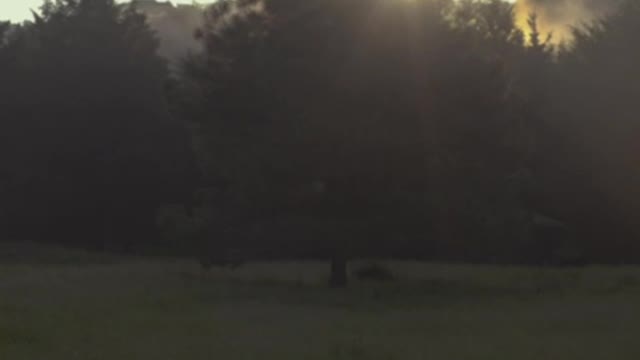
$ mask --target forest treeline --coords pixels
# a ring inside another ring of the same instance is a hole
[[[111,0],[63,0],[46,3],[30,23],[0,25],[0,228],[5,238],[38,240],[109,250],[190,254],[225,254],[239,251],[257,258],[326,257],[336,259],[377,256],[477,262],[555,264],[640,262],[640,114],[637,103],[640,98],[640,2],[628,0],[618,12],[574,30],[572,42],[557,47],[537,31],[536,15],[532,13],[527,30],[516,27],[512,3],[496,0],[429,0],[407,1],[369,0],[221,0],[205,9],[203,25],[194,35],[201,49],[186,56],[176,72],[157,54],[158,40],[134,5],[117,5]]]

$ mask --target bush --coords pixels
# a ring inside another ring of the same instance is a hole
[[[354,271],[354,276],[360,280],[377,281],[389,281],[395,279],[395,277],[391,271],[383,265],[376,263],[370,263],[359,268]]]
[[[199,258],[199,262],[203,269],[208,271],[213,267],[228,268],[233,270],[244,265],[246,259],[245,258],[240,250],[231,249],[233,250],[222,251],[213,253],[206,253],[200,254]]]

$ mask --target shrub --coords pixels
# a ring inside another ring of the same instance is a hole
[[[389,281],[394,279],[395,277],[391,271],[386,267],[380,264],[376,263],[370,263],[359,268],[354,271],[354,276],[360,280],[377,281]]]

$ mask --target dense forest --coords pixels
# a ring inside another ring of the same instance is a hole
[[[45,3],[30,23],[0,25],[0,231],[3,239],[34,240],[115,251],[205,256],[218,263],[237,253],[250,259],[332,258],[337,283],[345,261],[358,257],[388,257],[453,261],[552,265],[640,262],[640,173],[639,118],[640,2],[629,0],[606,16],[573,29],[572,41],[559,44],[539,31],[537,16],[531,13],[526,27],[517,26],[513,4],[498,0],[430,0],[408,1],[368,0],[220,0],[203,10],[202,26],[192,35],[199,46],[182,58],[175,70],[158,54],[159,40],[135,5],[118,5],[112,0],[62,0]]]

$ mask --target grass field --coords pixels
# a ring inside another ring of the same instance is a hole
[[[220,270],[204,275],[194,262],[172,260],[126,259],[61,250],[23,251],[4,244],[0,248],[0,360],[137,359],[141,360],[330,359],[434,359],[438,360],[501,359],[517,360],[640,359],[640,268],[595,268],[560,270],[546,270],[409,263],[387,263],[399,277],[395,282],[377,284],[354,282],[346,290],[330,290],[325,287],[327,265],[322,263],[251,264],[234,272]]]

